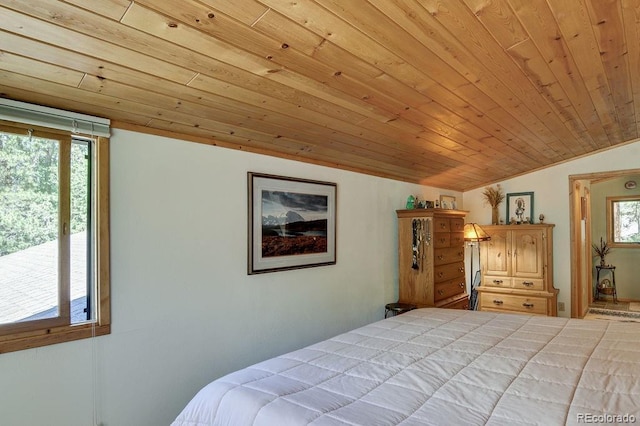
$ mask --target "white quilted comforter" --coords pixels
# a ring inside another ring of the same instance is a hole
[[[263,425],[276,426],[299,425],[511,425],[518,424],[561,425],[567,424],[640,422],[640,324],[438,309],[419,309],[365,326],[308,347],[260,363],[222,377],[203,388],[176,419],[172,426],[231,425]]]

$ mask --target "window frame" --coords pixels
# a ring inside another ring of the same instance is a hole
[[[632,242],[618,242],[614,241],[614,227],[615,223],[613,215],[614,213],[613,203],[621,201],[636,201],[640,202],[640,194],[635,195],[606,197],[606,209],[607,235],[608,245],[613,248],[640,248],[640,243]]]
[[[93,140],[95,153],[94,172],[95,210],[92,218],[95,222],[94,232],[95,252],[93,271],[96,280],[95,307],[95,317],[94,321],[77,324],[71,324],[70,303],[69,256],[70,239],[69,224],[69,191],[61,191],[58,230],[59,252],[58,271],[65,285],[59,285],[60,317],[17,323],[4,324],[0,326],[0,354],[109,334],[111,330],[110,291],[110,261],[109,184],[109,138],[82,134],[73,134],[67,131],[0,120],[0,132],[23,135],[30,134],[35,137],[60,140],[60,168],[59,181],[70,180],[69,152],[73,137],[81,137]]]

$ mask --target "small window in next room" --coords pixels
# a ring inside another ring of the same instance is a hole
[[[607,225],[609,236],[610,245],[613,247],[636,247],[640,248],[640,195],[629,196],[607,197]]]
[[[72,134],[67,131],[0,120],[0,353],[24,349],[110,333],[109,274],[108,173],[108,138]]]

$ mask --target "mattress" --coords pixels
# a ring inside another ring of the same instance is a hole
[[[231,425],[367,425],[504,425],[525,424],[554,425],[596,423],[620,423],[640,420],[640,324],[472,311],[424,308],[376,322],[299,350],[276,357],[221,377],[200,390],[173,422],[172,426]]]

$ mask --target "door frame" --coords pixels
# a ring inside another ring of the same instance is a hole
[[[598,181],[616,178],[623,176],[640,174],[640,169],[629,169],[623,170],[598,172],[574,175],[569,175],[570,224],[571,293],[571,318],[582,318],[586,314],[589,304],[593,302],[593,294],[592,287],[593,283],[591,245],[591,207],[590,188],[591,184]],[[580,296],[587,290],[586,304],[584,298]]]

